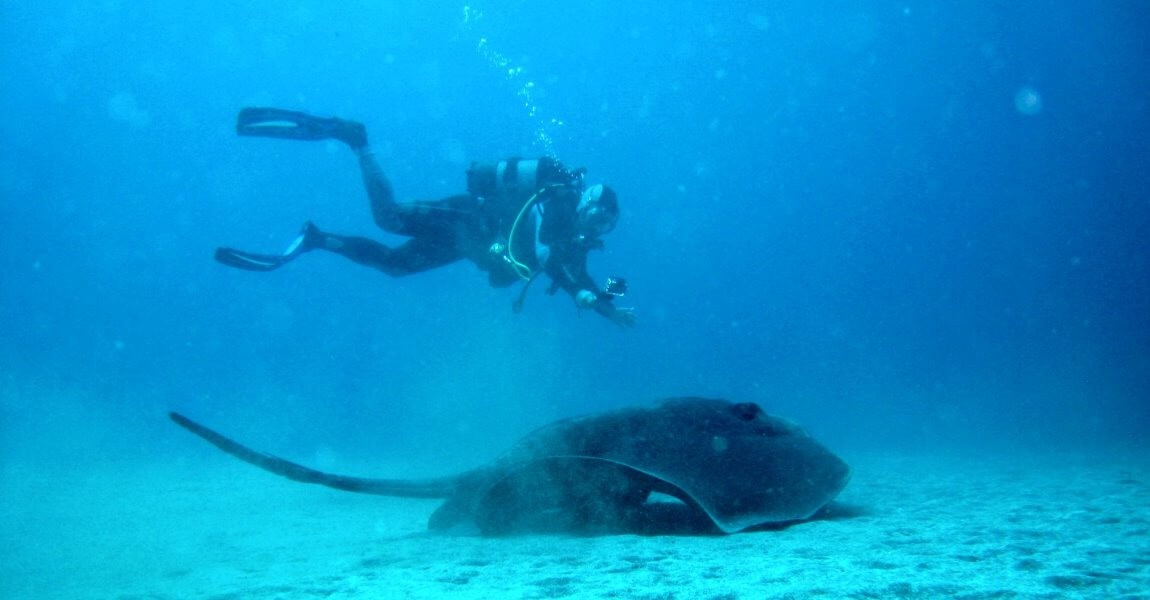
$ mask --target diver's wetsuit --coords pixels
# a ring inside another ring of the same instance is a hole
[[[331,251],[395,277],[430,270],[467,257],[488,273],[491,286],[504,287],[540,272],[546,273],[552,281],[551,292],[561,288],[573,297],[581,291],[598,289],[586,269],[587,251],[603,246],[600,240],[583,242],[576,233],[575,219],[580,190],[570,182],[570,175],[555,161],[545,158],[539,160],[542,181],[554,174],[555,184],[547,186],[514,226],[523,206],[522,201],[464,194],[433,201],[396,202],[392,188],[368,145],[356,150],[374,221],[384,231],[412,238],[394,248],[367,238],[326,233],[313,247]],[[598,312],[608,315],[615,310],[607,296],[591,306]],[[511,261],[517,261],[530,271],[516,270]],[[516,238],[508,241],[513,228]]]
[[[612,228],[617,214],[613,193],[603,201],[605,186],[599,185],[583,190],[582,170],[569,171],[556,161],[546,157],[535,160],[508,159],[493,165],[473,164],[468,173],[468,193],[433,201],[397,203],[390,184],[371,151],[363,123],[336,118],[321,118],[302,112],[270,107],[247,107],[238,112],[236,130],[238,135],[300,140],[336,139],[347,144],[357,155],[375,223],[385,231],[411,238],[394,248],[367,238],[325,233],[309,222],[283,254],[261,254],[225,247],[216,248],[215,259],[228,266],[253,271],[275,271],[308,250],[325,249],[396,277],[433,269],[467,257],[488,273],[492,285],[501,287],[545,273],[553,280],[548,293],[563,289],[574,298],[578,306],[591,308],[620,326],[634,326],[633,310],[613,306],[612,297],[620,291],[598,290],[586,270],[587,252],[603,246],[598,237]],[[517,311],[524,298],[522,292],[515,305]]]
[[[478,224],[475,200],[468,195],[454,196],[437,201],[426,201],[400,204],[395,201],[391,186],[368,146],[356,150],[375,223],[383,230],[412,238],[399,246],[392,248],[374,240],[362,237],[323,233],[323,240],[314,247],[337,253],[363,265],[369,266],[395,277],[416,273],[445,265],[465,257],[464,249],[469,245],[471,234]]]

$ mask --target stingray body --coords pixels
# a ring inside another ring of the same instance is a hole
[[[244,446],[175,412],[170,415],[175,422],[237,458],[289,479],[356,492],[392,496],[446,499],[430,518],[429,529],[491,535],[541,531],[591,533],[737,532],[748,528],[807,519],[837,495],[848,482],[851,468],[791,421],[764,413],[757,404],[698,398],[674,398],[646,408],[630,408],[558,421],[534,431],[489,465],[449,477],[421,480],[405,480],[350,477],[320,472]]]

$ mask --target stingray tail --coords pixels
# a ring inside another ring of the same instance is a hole
[[[168,414],[174,422],[225,452],[243,461],[280,476],[304,483],[317,484],[346,491],[387,496],[418,498],[444,498],[452,495],[457,477],[421,480],[397,480],[351,477],[331,474],[311,469],[275,456],[251,449],[178,413],[172,412]]]

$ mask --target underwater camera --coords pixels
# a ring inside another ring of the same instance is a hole
[[[617,297],[625,295],[627,291],[627,283],[625,279],[621,277],[608,277],[603,292],[607,295]]]

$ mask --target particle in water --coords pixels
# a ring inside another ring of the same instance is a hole
[[[1014,98],[1015,109],[1022,115],[1031,116],[1036,115],[1041,112],[1043,105],[1041,95],[1033,88],[1029,86],[1023,86],[1016,91]]]

